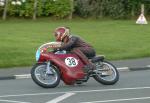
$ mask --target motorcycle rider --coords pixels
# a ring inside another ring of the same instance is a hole
[[[56,41],[61,42],[62,42],[62,43],[61,47],[57,48],[57,49],[70,51],[74,53],[83,61],[86,66],[84,67],[84,71],[87,72],[91,71],[89,70],[93,70],[95,69],[95,65],[90,62],[88,58],[89,57],[94,57],[96,53],[92,46],[84,41],[84,40],[77,36],[73,35],[71,35],[70,30],[70,28],[68,27],[59,27],[55,29],[54,34]]]

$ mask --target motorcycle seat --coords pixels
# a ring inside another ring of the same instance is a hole
[[[96,63],[94,62],[103,61],[105,57],[104,55],[103,55],[99,55],[101,56],[97,56],[91,59],[91,62]]]

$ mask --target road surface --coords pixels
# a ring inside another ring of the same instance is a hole
[[[59,86],[55,88],[51,89],[48,89],[42,88],[38,86],[30,79],[26,79],[6,80],[1,80],[0,83],[0,103],[150,103],[150,70],[147,70],[143,71],[138,71],[124,72],[120,72],[120,78],[119,82],[114,85],[112,85],[108,86],[97,83],[94,79],[91,78],[88,82],[82,85],[67,86],[61,82]]]

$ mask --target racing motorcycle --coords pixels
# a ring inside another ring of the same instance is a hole
[[[96,81],[105,85],[112,85],[116,83],[119,79],[119,73],[114,65],[107,61],[106,61],[104,56],[101,56],[89,57],[89,60],[95,65],[96,69],[93,69],[95,70],[89,72],[85,72],[87,68],[84,67],[86,67],[84,63],[80,59],[77,55],[69,51],[61,50],[55,50],[56,47],[60,47],[61,46],[61,42],[48,42],[50,43],[46,43],[39,47],[36,52],[36,59],[37,63],[32,67],[31,72],[31,76],[34,82],[38,85],[45,88],[53,88],[59,85],[61,79],[66,85],[68,85],[81,84],[88,81],[89,77],[93,77]]]

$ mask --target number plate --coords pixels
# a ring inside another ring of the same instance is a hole
[[[78,64],[78,60],[76,58],[72,57],[67,57],[65,60],[65,64],[70,67],[76,67]]]

